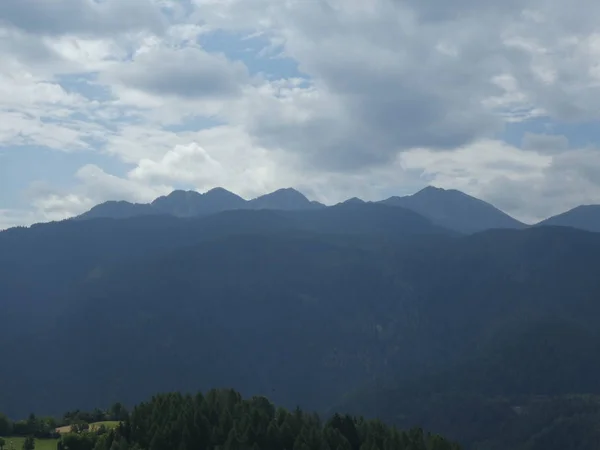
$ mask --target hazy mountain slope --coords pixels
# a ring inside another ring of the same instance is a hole
[[[168,195],[159,197],[149,204],[137,204],[121,201],[109,201],[96,206],[89,211],[80,215],[76,219],[109,218],[121,219],[140,216],[165,214],[177,217],[198,217],[231,210],[248,209],[267,209],[287,211],[315,209],[326,207],[318,202],[311,202],[301,193],[291,188],[281,189],[248,201],[238,195],[219,187],[210,190],[203,194],[195,191],[176,190]]]
[[[446,190],[429,186],[413,195],[402,197],[392,197],[381,202],[388,205],[401,206],[415,211],[430,219],[441,226],[465,233],[471,233],[489,229],[504,228],[518,229],[525,227],[522,223],[491,205],[483,201],[456,190]]]
[[[233,210],[243,208],[246,203],[246,200],[222,188],[215,188],[203,194],[193,191],[175,191],[168,195],[158,198],[151,203],[152,207],[162,213],[168,214],[179,217],[193,217],[212,214],[228,210]]]
[[[600,205],[582,205],[566,212],[549,218],[537,224],[537,226],[566,226],[594,232],[600,232]]]
[[[95,206],[87,212],[80,215],[75,219],[90,219],[110,217],[110,218],[121,219],[140,216],[153,215],[161,214],[155,209],[151,205],[145,204],[137,204],[124,201],[109,201]]]
[[[280,189],[274,192],[261,196],[249,201],[247,207],[254,209],[296,210],[316,209],[326,207],[318,202],[311,202],[302,194],[296,190],[289,188],[284,189]]]

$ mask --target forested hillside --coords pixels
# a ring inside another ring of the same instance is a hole
[[[183,395],[177,393],[156,395],[150,400],[140,404],[129,414],[120,407],[116,413],[114,407],[107,413],[97,410],[92,413],[74,412],[63,415],[59,433],[47,427],[58,422],[52,418],[37,419],[33,414],[26,420],[13,423],[0,414],[0,437],[0,447],[21,437],[25,437],[23,448],[35,446],[34,437],[47,439],[42,441],[45,447],[60,450],[156,450],[187,449],[256,450],[280,449],[327,450],[331,449],[356,450],[390,449],[399,450],[459,450],[458,446],[437,435],[427,434],[417,427],[405,432],[387,426],[380,421],[335,414],[323,422],[317,414],[304,412],[299,407],[291,411],[275,406],[265,397],[242,398],[235,390],[210,390],[207,394]],[[114,426],[107,426],[104,422],[86,423],[83,418],[98,419],[98,414],[120,419]]]
[[[523,446],[539,435],[553,436],[565,427],[583,427],[582,435],[593,441],[595,416],[564,399],[600,396],[600,366],[592,356],[600,349],[600,282],[596,268],[600,266],[600,234],[557,227],[489,231],[468,236],[457,235],[404,208],[353,202],[335,207],[301,211],[231,211],[203,218],[145,217],[64,222],[0,232],[0,289],[4,320],[1,335],[0,359],[19,371],[0,370],[0,406],[13,417],[35,411],[45,414],[121,401],[131,406],[158,391],[193,391],[232,386],[246,395],[267,395],[281,405],[321,411],[345,411],[411,427],[423,426],[475,449],[501,448],[506,437]],[[516,411],[543,411],[529,415]]]

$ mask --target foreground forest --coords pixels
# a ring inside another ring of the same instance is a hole
[[[0,407],[12,417],[24,417],[31,411],[52,415],[67,409],[84,409],[119,401],[132,406],[156,392],[190,392],[232,386],[246,396],[266,395],[278,404],[330,414],[333,410],[379,419],[406,429],[417,426],[445,435],[471,449],[565,450],[564,439],[580,450],[597,449],[598,399],[600,395],[600,363],[594,356],[600,349],[600,277],[600,234],[559,227],[493,230],[467,235],[443,228],[413,211],[394,206],[352,203],[305,211],[242,210],[191,218],[159,216],[71,221],[0,232],[0,298],[3,314],[0,359],[19,371],[0,370]]]
[[[310,450],[459,450],[458,446],[437,435],[426,434],[418,428],[403,432],[385,425],[380,421],[335,414],[326,421],[322,421],[317,414],[304,412],[298,408],[292,411],[275,407],[266,397],[254,397],[245,400],[235,390],[211,390],[207,394],[183,395],[178,393],[157,395],[149,401],[136,406],[129,415],[122,410],[103,413],[97,410],[92,413],[67,413],[60,423],[69,429],[59,434],[48,428],[48,424],[56,420],[51,418],[38,419],[32,414],[28,420],[12,422],[0,414],[0,436],[27,436],[22,450],[34,450],[35,442],[32,438],[55,438],[54,447],[58,450],[190,450],[195,449],[246,450],[277,450],[281,449]],[[116,427],[91,426],[82,419],[87,418],[94,420],[100,417],[121,418]],[[5,445],[8,439],[1,439],[0,444]]]

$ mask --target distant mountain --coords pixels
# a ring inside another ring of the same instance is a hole
[[[176,190],[168,195],[159,197],[149,204],[141,204],[122,201],[108,201],[97,206],[75,218],[76,220],[104,218],[123,219],[142,216],[157,215],[168,215],[176,217],[199,217],[232,210],[244,210],[305,211],[327,209],[326,205],[309,199],[297,190],[290,188],[281,189],[258,197],[251,200],[247,200],[223,188],[217,187],[202,194],[195,191]],[[366,202],[359,198],[353,197],[337,205],[355,205],[371,203],[400,207],[413,211],[430,220],[436,225],[449,230],[467,234],[493,229],[523,229],[527,226],[490,204],[457,190],[448,190],[429,186],[412,195],[400,197],[396,196],[377,202]],[[553,225],[558,226],[567,226],[588,231],[600,232],[600,205],[584,205],[542,221],[537,226]]]
[[[600,205],[582,205],[561,214],[549,218],[537,224],[537,226],[566,226],[594,232],[600,232]]]
[[[403,197],[392,197],[379,202],[388,205],[399,206],[410,209],[430,219],[438,225],[463,233],[472,233],[486,230],[503,228],[514,229],[524,228],[525,225],[488,203],[456,190],[447,190],[430,186],[412,195]]]
[[[78,219],[91,219],[108,217],[118,219],[122,219],[146,215],[159,214],[151,205],[145,204],[139,204],[122,201],[108,201],[106,202],[95,206],[87,212],[79,216]]]
[[[311,201],[301,193],[291,188],[281,189],[248,201],[237,195],[221,187],[217,187],[208,191],[204,194],[193,191],[176,190],[168,195],[159,197],[149,204],[136,204],[124,201],[109,201],[96,206],[89,211],[80,215],[76,219],[110,218],[119,219],[151,215],[169,215],[177,217],[198,217],[231,210],[248,209],[267,209],[287,211],[317,209],[326,207],[320,203]]]
[[[259,197],[249,201],[248,204],[248,208],[255,209],[293,210],[315,209],[325,207],[325,205],[315,202],[309,201],[303,194],[292,188],[285,188]]]
[[[173,215],[179,217],[193,217],[216,213],[228,210],[243,208],[247,202],[241,197],[222,188],[215,188],[203,194],[193,191],[185,191],[177,190],[166,196],[159,197],[151,203],[151,206],[162,213]]]
[[[344,204],[362,204],[366,203],[365,201],[357,197],[353,197],[341,203]]]

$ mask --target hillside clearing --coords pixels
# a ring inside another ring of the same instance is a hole
[[[56,450],[58,439],[35,439],[35,450]],[[5,450],[21,450],[23,446],[25,439],[24,437],[4,437],[5,441],[6,441]]]
[[[119,421],[103,421],[99,422],[89,423],[89,430],[92,431],[98,428],[103,425],[108,429],[114,429],[119,425]],[[56,432],[63,434],[71,432],[71,425],[66,425],[68,426],[64,426],[56,428]]]

